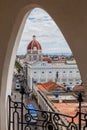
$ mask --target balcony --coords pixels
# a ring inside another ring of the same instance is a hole
[[[11,96],[8,96],[9,106],[9,114],[8,118],[9,116],[8,130],[86,130],[87,128],[87,113],[85,113],[81,112],[81,103],[83,100],[82,101],[82,96],[80,93],[78,99],[79,104],[79,108],[77,114],[73,116],[62,114],[60,112],[54,113],[56,112],[46,111],[38,110],[29,108],[27,107],[26,106],[23,102],[23,94],[24,94],[22,90],[21,95],[21,100],[20,102],[14,101],[11,99]],[[33,115],[32,113],[33,111]],[[29,112],[30,111],[32,112]]]

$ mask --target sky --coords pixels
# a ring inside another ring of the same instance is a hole
[[[64,37],[61,32],[57,25],[56,24],[53,20],[49,15],[49,14],[42,9],[38,8],[36,8],[32,10],[27,19],[25,25],[21,38],[17,52],[17,55],[22,55],[26,54],[27,50],[26,49],[28,45],[32,39],[33,34],[34,35],[36,36],[36,40],[41,44],[42,48],[42,53],[47,54],[63,54],[67,53],[71,54],[71,51],[68,45],[68,44],[64,38]]]

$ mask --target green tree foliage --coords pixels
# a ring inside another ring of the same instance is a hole
[[[16,60],[15,62],[15,66],[18,72],[20,73],[20,71],[22,68],[21,64]]]

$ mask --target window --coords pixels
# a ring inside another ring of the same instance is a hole
[[[66,83],[62,83],[65,85],[66,85]]]
[[[72,73],[72,71],[69,72]]]
[[[75,83],[78,84],[79,84],[79,82]]]
[[[72,84],[71,82],[70,84]]]

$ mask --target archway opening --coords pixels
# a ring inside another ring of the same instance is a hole
[[[50,90],[50,94],[55,97],[55,99],[51,102],[54,103],[55,108],[57,106],[56,103],[69,102],[66,104],[73,102],[73,103],[76,102],[77,99],[72,96],[72,94],[66,92],[71,92],[77,94],[79,90],[79,89],[82,85],[82,82],[80,74],[78,68],[76,64],[75,58],[74,58],[70,49],[66,41],[60,31],[56,25],[46,13],[41,8],[40,10],[46,14],[45,16],[41,14],[39,18],[37,18],[39,12],[38,9],[37,8],[33,10],[29,16],[26,22],[25,29],[21,39],[21,43],[19,47],[18,54],[19,52],[20,56],[17,56],[18,60],[20,59],[20,63],[22,60],[19,58],[21,58],[21,54],[22,55],[20,50],[23,48],[24,55],[26,55],[25,58],[25,65],[24,65],[26,73],[27,74],[25,78],[27,78],[28,89],[35,90],[36,84],[43,85],[44,84],[46,89],[49,93]],[[52,89],[51,87],[52,91],[46,87],[47,86],[49,86],[50,89],[50,85],[54,85],[55,90],[55,94],[53,87]],[[48,106],[44,104],[45,108],[45,109],[49,110]],[[36,35],[36,40],[34,36],[34,39],[30,38],[34,35],[35,35]],[[62,96],[59,92],[60,89],[63,93],[63,95]],[[55,85],[59,86],[61,88],[55,88]],[[58,102],[55,103],[56,98],[57,98],[58,98]],[[39,101],[42,100],[44,100],[40,97]],[[41,45],[41,48],[38,42],[39,41]],[[65,98],[64,95],[64,89],[65,91]],[[41,106],[40,102],[37,103]],[[77,87],[74,89],[73,91],[73,87]],[[34,16],[31,14],[34,13]],[[39,57],[39,56],[41,56],[40,60]],[[62,109],[61,107],[60,112]],[[49,25],[53,24],[52,25],[52,26]],[[40,26],[40,27],[38,26],[39,24]],[[43,48],[43,50],[40,49]],[[36,69],[34,68],[35,66],[36,68]],[[68,96],[68,97],[66,96],[67,94]],[[50,96],[47,97],[50,98]],[[28,45],[29,42],[29,47]],[[38,48],[39,45],[39,50]],[[37,55],[38,53],[38,57]],[[40,66],[40,70],[39,68]]]
[[[42,47],[42,54],[44,58],[45,61],[47,57],[56,60],[63,60],[67,63],[68,63],[68,59],[70,63],[70,59],[72,63],[69,64],[76,64],[75,58],[74,57],[71,51],[69,46],[60,30],[57,26],[56,24],[50,16],[43,10],[39,8],[35,8],[30,14],[27,19],[26,22],[25,26],[21,39],[17,55],[21,55],[21,51],[23,47],[23,53],[24,55],[27,54],[27,49],[28,43],[32,40],[32,36],[35,35],[36,35],[36,41],[37,39],[40,43]],[[70,71],[69,70],[70,74],[68,78],[70,77],[69,81],[66,80],[67,75],[65,70],[62,71],[65,72],[59,75],[60,78],[62,74],[63,80],[62,83],[68,86],[81,85],[82,83],[82,82],[79,70],[77,66],[77,70],[74,70],[78,73],[71,73],[74,71]],[[29,56],[28,54],[27,57]]]

